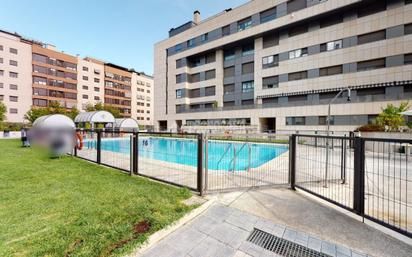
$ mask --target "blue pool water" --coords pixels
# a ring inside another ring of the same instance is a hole
[[[284,145],[266,144],[236,142],[216,141],[210,140],[208,146],[208,168],[211,170],[218,170],[237,171],[246,170],[250,165],[250,168],[256,168],[269,161],[277,157],[288,150],[288,146]],[[141,157],[197,167],[197,141],[193,140],[179,139],[170,139],[151,137],[139,137],[138,148],[139,146],[139,157]],[[130,154],[130,141],[128,137],[121,139],[103,139],[101,144],[102,150],[125,153]]]

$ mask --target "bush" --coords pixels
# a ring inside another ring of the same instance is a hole
[[[4,122],[0,122],[0,131],[8,130],[9,131],[20,131],[23,127],[24,126],[23,123],[16,123]]]
[[[368,124],[364,125],[360,126],[362,127],[357,128],[357,131],[366,132],[377,132],[384,131],[384,127],[380,126],[382,125],[374,124]]]

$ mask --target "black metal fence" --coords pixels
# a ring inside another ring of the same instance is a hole
[[[77,132],[83,136],[83,147],[75,151],[76,156],[101,164],[119,169],[129,173],[143,176],[178,186],[184,186],[200,193],[207,192],[233,190],[244,188],[284,185],[303,190],[407,236],[412,237],[412,158],[411,154],[412,140],[380,139],[339,136],[311,135],[243,134],[236,135],[228,134],[214,135],[140,132],[124,132],[101,130],[82,130]]]
[[[410,237],[412,236],[412,193],[411,170],[412,162],[411,152],[412,140],[363,138],[353,137],[331,137],[315,135],[293,135],[291,139],[291,188],[298,188],[389,228]]]
[[[83,148],[75,150],[75,156],[107,166],[119,169],[128,173],[147,177],[174,185],[183,186],[196,191],[202,194],[204,188],[202,171],[203,163],[203,143],[201,134],[154,133],[150,132],[136,132],[101,130],[79,130],[78,133],[82,134],[83,142]]]

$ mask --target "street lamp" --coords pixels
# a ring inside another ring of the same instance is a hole
[[[329,151],[329,141],[330,131],[331,111],[331,104],[345,91],[349,92],[348,93],[347,101],[350,102],[351,100],[351,90],[348,86],[348,88],[341,89],[329,103],[328,106],[328,114],[326,122],[327,124],[327,130],[326,149],[326,163],[325,176],[324,187],[328,187],[327,181],[328,177]]]

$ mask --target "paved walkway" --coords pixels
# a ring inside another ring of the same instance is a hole
[[[304,233],[274,223],[268,220],[234,208],[229,207],[219,204],[215,204],[204,213],[157,244],[142,255],[146,257],[227,257],[231,256],[240,257],[248,257],[279,256],[274,253],[247,241],[248,237],[254,228],[256,228],[314,250],[325,253],[331,256],[342,257],[346,256],[359,257],[364,257],[368,255],[353,251],[343,246],[330,243]]]

